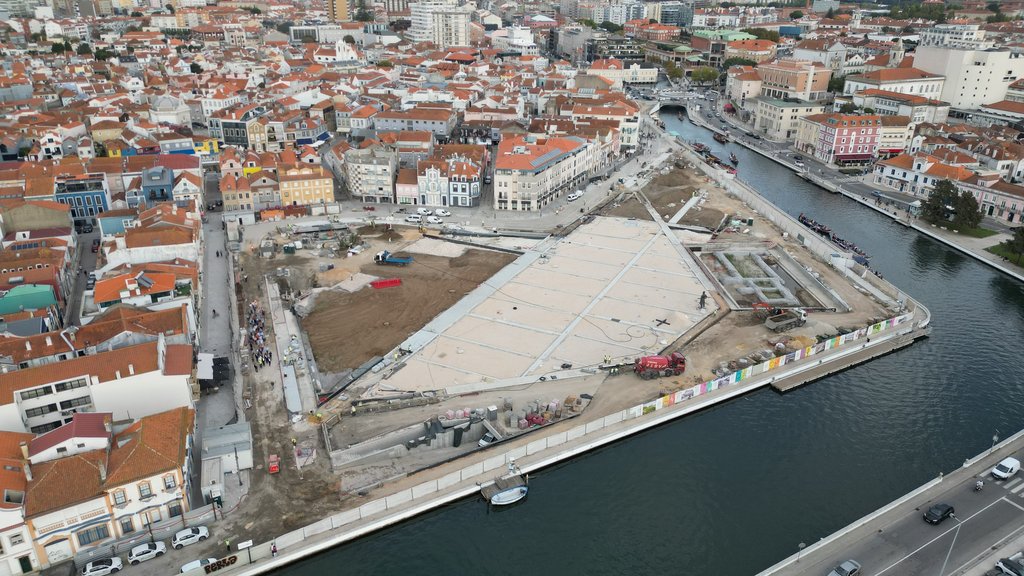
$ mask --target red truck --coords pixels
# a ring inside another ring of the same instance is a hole
[[[663,376],[681,375],[686,370],[686,360],[684,355],[680,352],[675,352],[668,356],[660,355],[654,355],[641,357],[636,360],[634,364],[634,373],[646,380],[657,378]]]

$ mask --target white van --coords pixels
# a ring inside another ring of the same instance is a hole
[[[421,223],[423,219],[421,215],[417,214],[411,214],[406,216],[404,220],[411,223]]]
[[[1016,458],[1008,457],[1003,460],[991,470],[991,475],[997,479],[1006,480],[1015,475],[1020,470],[1020,463]]]
[[[567,200],[570,202],[577,200],[583,197],[583,191],[579,190],[575,191],[577,192],[572,193],[567,196]]]

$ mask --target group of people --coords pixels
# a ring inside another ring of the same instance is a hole
[[[247,342],[253,361],[254,370],[258,373],[260,368],[269,365],[272,359],[272,350],[266,345],[265,336],[265,315],[264,311],[257,301],[255,300],[249,303],[247,313],[248,338]]]

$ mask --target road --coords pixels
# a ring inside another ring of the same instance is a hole
[[[92,251],[93,240],[101,238],[97,227],[93,232],[78,235],[78,257],[71,262],[77,262],[82,271],[75,268],[75,274],[65,315],[65,326],[80,325],[80,313],[84,294],[87,284],[88,274],[95,270],[97,254]]]

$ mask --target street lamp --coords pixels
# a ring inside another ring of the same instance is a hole
[[[798,551],[797,562],[799,562],[801,554],[806,547],[806,543],[802,542],[798,544]]]
[[[956,529],[954,533],[954,537],[951,544],[939,573],[939,576],[941,576],[945,573],[945,569],[952,552],[954,546],[962,523],[959,519],[954,513],[949,515],[957,521],[957,525]]]
[[[998,430],[996,430],[992,437],[992,444],[990,448],[990,454],[994,449],[995,445],[998,443],[999,439]]]

